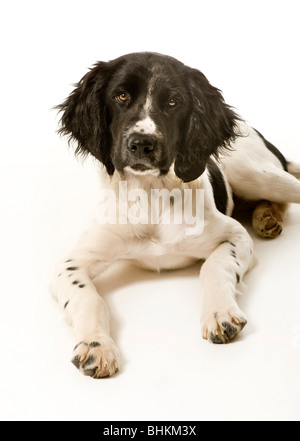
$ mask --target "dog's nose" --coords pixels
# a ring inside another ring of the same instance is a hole
[[[128,147],[132,155],[138,159],[141,159],[146,157],[151,154],[154,150],[155,146],[155,138],[148,135],[137,134],[133,134],[130,138],[129,140]]]

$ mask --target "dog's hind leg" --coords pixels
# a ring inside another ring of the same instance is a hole
[[[254,170],[245,166],[241,171],[239,176],[235,176],[234,181],[231,176],[229,180],[235,194],[239,198],[250,201],[256,201],[265,200],[282,204],[289,203],[300,203],[300,183],[295,176],[284,170],[273,166]]]
[[[226,177],[233,190],[233,193],[239,198],[248,201],[269,201],[283,204],[288,203],[300,203],[300,182],[296,179],[300,177],[300,165],[286,160],[276,147],[275,147],[263,138],[260,134],[250,127],[246,127],[244,136],[238,139],[233,146],[233,150],[226,156],[222,157],[222,163]]]

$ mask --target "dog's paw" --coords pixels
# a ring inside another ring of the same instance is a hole
[[[96,339],[92,339],[89,341],[82,341],[77,344],[73,350],[72,363],[85,375],[95,378],[99,378],[111,376],[119,370],[119,356],[117,347],[111,338],[103,337]]]
[[[266,238],[275,238],[280,235],[283,229],[283,219],[281,215],[275,205],[269,202],[263,202],[257,206],[253,213],[252,219],[252,223],[254,231],[260,236]]]
[[[227,311],[217,311],[211,314],[207,314],[202,321],[203,325],[202,328],[203,338],[208,340],[216,344],[221,344],[230,342],[233,339],[239,334],[247,323],[247,321],[242,312],[238,308]]]

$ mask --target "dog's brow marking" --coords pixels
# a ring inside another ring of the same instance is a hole
[[[151,94],[153,87],[154,81],[153,77],[149,83],[148,89],[145,102],[143,109],[141,113],[141,117],[142,119],[135,124],[131,130],[133,132],[135,132],[147,134],[152,135],[150,134],[155,134],[156,130],[156,126],[154,122],[150,117],[149,115],[152,107],[152,98]]]
[[[144,111],[146,115],[146,117],[149,117],[149,115],[152,105],[152,100],[150,96],[150,93],[148,93],[146,100],[145,106],[144,107]]]

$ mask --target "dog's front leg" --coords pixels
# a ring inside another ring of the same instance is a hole
[[[109,376],[115,373],[119,368],[119,353],[116,345],[110,336],[109,313],[106,304],[96,289],[93,280],[112,264],[116,259],[117,254],[121,253],[120,247],[114,246],[114,242],[108,234],[104,234],[102,240],[98,240],[92,235],[86,234],[81,242],[84,246],[79,244],[69,255],[57,264],[51,284],[51,290],[60,307],[65,313],[67,319],[73,327],[77,339],[77,343],[73,351],[72,362],[82,373],[97,378]]]
[[[247,322],[244,314],[238,306],[235,298],[236,294],[236,286],[250,267],[253,261],[253,247],[252,240],[244,228],[232,219],[230,219],[231,226],[228,230],[232,232],[226,236],[220,236],[220,240],[219,244],[202,266],[200,274],[200,278],[203,290],[202,325],[202,329],[203,337],[214,343],[226,343],[233,339],[243,328]]]

